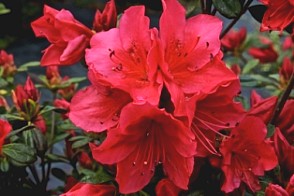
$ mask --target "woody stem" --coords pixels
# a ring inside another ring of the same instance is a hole
[[[294,74],[292,74],[292,75],[285,91],[281,97],[280,100],[277,105],[273,116],[270,122],[273,125],[275,125],[278,118],[286,102],[289,97],[292,90],[294,86]]]
[[[241,11],[236,18],[234,18],[232,22],[227,26],[225,30],[221,33],[220,38],[221,40],[229,31],[237,22],[241,17],[247,10],[250,5],[253,1],[254,0],[248,0]]]

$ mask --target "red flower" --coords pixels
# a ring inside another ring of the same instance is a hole
[[[64,99],[55,99],[53,104],[54,104],[55,107],[60,108],[66,110],[66,112],[64,113],[62,113],[62,118],[64,119],[68,119],[69,117],[69,115],[70,103]]]
[[[5,120],[1,119],[0,120],[0,155],[2,152],[2,147],[4,143],[6,137],[12,129],[11,125]]]
[[[291,196],[294,194],[294,174],[293,174],[290,179],[286,187],[286,190],[289,194]]]
[[[5,98],[1,96],[0,97],[0,107],[4,107],[6,109],[4,110],[9,110],[9,106]]]
[[[102,13],[98,10],[96,11],[94,20],[93,25],[93,30],[97,31],[95,32],[106,31],[112,28],[116,27],[117,19],[117,14],[114,0],[110,0],[110,1],[106,3],[105,7]]]
[[[287,84],[290,79],[293,74],[294,76],[294,63],[290,61],[292,60],[291,59],[287,57],[286,56],[283,60],[283,63],[279,71],[280,79],[282,86],[287,86]]]
[[[222,184],[222,189],[225,193],[230,192],[239,187],[241,182],[246,183],[252,191],[256,191],[260,189],[260,187],[257,176],[263,176],[265,171],[273,169],[278,163],[276,155],[272,146],[265,138],[267,133],[266,125],[259,118],[253,117],[245,117],[236,128],[233,129],[231,133],[229,138],[223,141],[220,147],[220,151],[223,156],[222,164],[222,168],[225,178],[223,186]]]
[[[231,69],[235,74],[239,76],[241,73],[241,69],[239,65],[237,64],[233,64],[231,67]]]
[[[81,90],[75,94],[71,101],[69,117],[72,122],[77,126],[80,127],[86,131],[91,131],[100,132],[104,131],[109,128],[114,127],[118,122],[121,109],[128,103],[132,101],[128,94],[118,89],[111,89],[106,87],[100,86],[95,86],[93,85]]]
[[[276,123],[277,128],[273,137],[275,148],[279,161],[279,163],[283,172],[288,175],[294,173],[294,148],[293,144],[294,140],[294,118],[290,118],[294,116],[294,100],[288,100],[285,104],[283,109]]]
[[[270,183],[266,188],[265,191],[265,196],[289,196],[289,195],[285,189],[278,185]]]
[[[46,50],[41,60],[41,65],[69,65],[73,64],[77,62],[84,56],[84,52],[85,48],[89,46],[89,41],[93,34],[91,30],[76,20],[73,16],[69,11],[63,9],[59,11],[46,5],[44,7],[44,16],[38,19],[31,23],[31,25],[36,36],[41,37],[46,37],[51,44]]]
[[[62,79],[59,72],[58,66],[47,66],[46,69],[46,77],[51,87],[51,85],[57,85],[61,83],[62,81]]]
[[[99,73],[95,76],[114,87],[123,90],[129,93],[135,102],[143,102],[147,101],[155,105],[157,105],[159,101],[160,93],[162,86],[162,82],[157,80],[156,72],[158,64],[153,55],[157,53],[151,51],[156,49],[155,46],[156,43],[152,43],[151,38],[152,33],[149,29],[149,19],[144,14],[145,8],[142,6],[133,6],[125,11],[121,18],[119,28],[114,28],[108,31],[97,33],[91,40],[91,49],[86,50],[86,62],[93,71]]]
[[[275,96],[269,97],[265,99],[264,99],[258,94],[254,91],[253,90],[250,98],[251,106],[251,107],[247,114],[247,116],[253,116],[258,117],[263,120],[264,124],[268,124],[272,117],[273,113],[275,109],[276,104],[278,100],[279,99]]]
[[[80,183],[75,184],[70,190],[65,193],[60,195],[61,196],[75,196],[79,195],[84,196],[111,196],[115,195],[116,189],[113,185],[94,184]]]
[[[219,132],[222,130],[232,128],[236,126],[241,120],[244,117],[245,113],[241,103],[234,101],[234,98],[240,90],[240,84],[237,80],[229,85],[219,87],[216,92],[209,94],[204,98],[196,102],[196,108],[191,128],[195,135],[197,143],[197,152],[196,156],[205,157],[209,155],[214,154],[219,155],[217,150],[219,143],[218,139],[221,139],[224,135]]]
[[[93,162],[89,155],[86,152],[82,151],[79,156],[79,162],[83,168],[84,167],[90,169],[92,168]]]
[[[31,101],[36,103],[39,100],[40,96],[39,91],[38,91],[29,76],[26,81],[26,82],[24,86],[20,85],[17,86],[15,90],[12,91],[12,95],[13,101],[17,109],[26,113],[32,115],[38,112],[38,108],[35,108],[35,110],[32,110],[28,107],[33,107],[30,102]]]
[[[131,103],[124,107],[122,111],[118,127],[110,130],[106,139],[100,146],[90,145],[94,159],[104,164],[113,164],[117,163],[117,170],[116,179],[119,185],[121,193],[132,193],[140,190],[147,185],[154,174],[155,166],[162,163],[163,168],[168,178],[177,186],[182,189],[187,189],[188,182],[193,169],[195,149],[196,145],[193,141],[194,137],[187,127],[180,121],[176,119],[166,112],[148,104],[140,105],[136,105]]]
[[[13,55],[11,54],[7,54],[6,51],[2,50],[0,50],[0,69],[3,69],[3,73],[2,73],[1,77],[5,78],[9,76],[12,76],[16,71],[16,67],[14,63]]]
[[[246,38],[247,31],[245,27],[243,27],[238,30],[239,31],[233,30],[230,31],[222,38],[221,42],[222,46],[227,50],[232,51],[239,48],[245,40]]]
[[[180,189],[176,186],[168,179],[163,179],[161,180],[160,180],[156,186],[156,190],[155,188],[156,194],[158,196],[167,196],[165,195],[172,196],[178,196],[180,191],[182,190]]]
[[[249,54],[253,57],[259,60],[261,64],[262,63],[268,63],[277,61],[278,55],[273,46],[273,43],[268,39],[264,37],[259,38],[264,45],[263,47],[251,47],[248,51]]]
[[[281,31],[287,26],[293,22],[294,22],[294,4],[293,0],[269,0],[266,2],[267,8],[267,9],[263,17],[263,18],[260,30],[262,31],[273,30],[277,30]]]
[[[163,12],[160,21],[160,44],[162,51],[159,57],[159,61],[160,69],[163,75],[164,83],[170,94],[172,102],[175,108],[174,115],[179,116],[188,116],[190,120],[194,113],[193,101],[191,106],[188,102],[193,95],[206,94],[216,90],[220,86],[228,83],[236,79],[236,75],[230,70],[226,66],[220,59],[219,50],[220,52],[220,44],[219,35],[222,28],[222,22],[217,17],[201,14],[190,18],[186,21],[185,10],[178,1],[172,0],[163,1]]]

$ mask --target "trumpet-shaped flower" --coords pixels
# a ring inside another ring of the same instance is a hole
[[[187,189],[188,182],[193,169],[195,148],[197,144],[193,141],[194,136],[184,124],[163,110],[149,104],[137,105],[131,103],[125,106],[121,113],[118,127],[110,130],[106,139],[101,145],[97,147],[92,144],[91,148],[94,159],[105,164],[117,164],[117,172],[116,177],[121,193],[130,193],[138,191],[148,184],[154,174],[156,165],[161,164],[166,175],[175,185],[182,189]]]

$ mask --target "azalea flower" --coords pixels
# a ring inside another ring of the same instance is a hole
[[[6,137],[12,129],[12,127],[6,120],[2,119],[0,119],[0,155],[2,152],[2,147],[4,143]]]
[[[294,193],[294,174],[293,174],[290,179],[286,187],[286,191],[290,194],[288,195],[293,195]]]
[[[258,180],[258,176],[263,176],[265,171],[273,169],[278,163],[278,161],[273,147],[270,142],[266,138],[267,130],[265,125],[260,118],[254,117],[249,116],[244,118],[237,127],[232,130],[230,137],[226,139],[222,142],[220,147],[220,151],[223,157],[222,164],[221,168],[224,173],[225,178],[221,190],[227,193],[232,191],[240,186],[241,182],[246,183],[249,188],[254,192],[261,188]]]
[[[101,80],[105,81],[111,85],[112,87],[120,89],[129,93],[135,102],[143,102],[147,101],[152,104],[157,105],[159,101],[160,94],[162,86],[160,79],[157,81],[156,71],[158,62],[155,59],[156,52],[152,52],[152,50],[156,50],[155,41],[153,44],[150,36],[156,32],[149,30],[149,17],[144,16],[145,8],[142,6],[132,6],[124,12],[120,20],[119,27],[111,29],[105,32],[101,32],[94,35],[90,42],[91,48],[86,50],[86,61],[90,69],[94,70],[99,74],[95,75]]]
[[[294,100],[288,100],[285,104],[283,109],[278,118],[276,122],[277,127],[274,134],[273,139],[275,145],[275,149],[278,157],[282,172],[287,176],[290,174],[294,173],[294,148],[293,144],[294,140],[294,119],[292,118],[294,115]]]
[[[117,13],[114,0],[109,0],[111,1],[107,2],[102,13],[98,10],[96,11],[94,20],[93,25],[93,30],[97,31],[95,32],[106,31],[112,28],[116,27],[117,19]]]
[[[44,133],[46,132],[46,124],[44,118],[39,114],[40,110],[40,106],[38,102],[40,98],[40,94],[38,90],[36,88],[30,77],[27,77],[27,79],[24,86],[20,85],[16,86],[16,87],[12,92],[12,99],[15,106],[20,115],[26,120],[33,123]]]
[[[93,158],[99,162],[105,164],[117,164],[117,168],[116,181],[118,182],[120,192],[125,194],[136,192],[140,190],[149,183],[154,174],[156,165],[161,164],[168,179],[172,181],[176,186],[182,189],[187,189],[188,182],[193,169],[195,149],[196,145],[192,132],[180,121],[176,119],[165,111],[147,103],[143,105],[136,105],[131,103],[126,106],[122,110],[119,122],[119,126],[108,131],[107,138],[98,147],[93,144],[90,145],[92,152]]]
[[[15,75],[14,74],[16,71],[16,67],[14,63],[14,59],[12,54],[8,54],[6,51],[2,50],[0,50],[0,70],[3,69],[3,74],[2,72],[1,77],[6,78],[9,76]]]
[[[263,17],[262,22],[260,29],[262,31],[272,30],[276,30],[281,31],[290,24],[294,22],[294,4],[293,0],[266,0],[268,1],[263,0],[263,4],[264,2],[267,6],[267,9]]]
[[[293,77],[294,73],[294,62],[291,62],[291,59],[287,57],[286,56],[283,60],[282,66],[281,66],[279,70],[280,82],[282,87],[286,87],[292,75]]]
[[[159,63],[165,85],[171,96],[171,99],[175,109],[174,116],[187,116],[190,120],[194,113],[194,109],[193,102],[188,102],[192,96],[211,93],[217,89],[221,85],[227,84],[236,79],[236,75],[230,70],[229,70],[221,60],[219,35],[222,28],[222,23],[217,17],[201,14],[190,18],[186,21],[185,10],[178,1],[172,0],[162,1],[163,5],[163,12],[160,19],[160,43],[162,50]]]
[[[238,30],[232,30],[230,31],[222,38],[221,43],[224,48],[229,51],[233,51],[239,48],[245,40],[246,39],[247,31],[245,27],[243,27]]]
[[[132,101],[132,100],[129,94],[119,89],[103,86],[95,80],[96,78],[91,79],[90,75],[90,81],[92,81],[92,85],[85,88],[77,92],[71,101],[70,108],[69,117],[72,122],[77,126],[81,128],[86,131],[90,131],[101,132],[106,130],[117,125],[120,116],[120,112],[123,107]]]
[[[69,190],[65,193],[64,193],[59,196],[75,196],[79,195],[104,196],[108,196],[115,195],[116,189],[113,185],[96,184],[84,183],[80,183],[80,182],[75,185]]]
[[[31,23],[32,28],[34,32],[37,37],[46,37],[51,44],[44,52],[44,54],[41,60],[41,65],[47,66],[50,65],[70,65],[78,62],[84,55],[85,48],[87,48],[89,44],[89,41],[93,34],[91,30],[76,20],[72,14],[68,11],[63,9],[59,11],[45,4],[44,9],[44,15]]]
[[[216,92],[209,94],[204,98],[196,102],[196,108],[191,127],[191,130],[194,132],[197,143],[197,152],[196,156],[205,157],[213,154],[216,155],[220,155],[218,151],[218,146],[221,139],[224,135],[219,131],[223,130],[227,130],[233,128],[244,118],[245,112],[243,107],[241,103],[234,101],[234,97],[240,92],[240,84],[237,80],[228,85],[219,87]]]
[[[276,195],[283,196],[289,196],[289,195],[285,189],[278,185],[270,183],[266,188],[265,191],[265,196],[278,196]]]
[[[263,37],[260,37],[260,40],[263,45],[264,43],[264,46],[260,47],[251,47],[248,51],[249,55],[250,55],[255,58],[259,60],[261,64],[262,63],[267,63],[274,62],[277,60],[278,56],[278,54],[274,48],[273,45],[272,41],[267,38]]]
[[[156,195],[159,196],[163,196],[167,195],[172,196],[178,196],[181,190],[176,186],[168,179],[163,179],[159,181],[156,186]]]

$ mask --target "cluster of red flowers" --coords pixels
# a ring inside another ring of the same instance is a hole
[[[279,164],[285,174],[294,173],[293,146],[293,120],[285,120],[287,115],[294,116],[294,100],[288,100],[276,124],[276,130],[272,137],[267,136],[267,126],[273,113],[277,100],[276,96],[264,100],[256,94],[252,95],[252,106],[247,112],[235,98],[240,91],[239,77],[222,62],[221,42],[219,38],[223,23],[217,17],[202,14],[186,19],[185,10],[177,0],[162,0],[163,12],[160,18],[159,29],[149,27],[149,18],[144,15],[145,10],[144,6],[133,6],[124,11],[117,28],[115,4],[113,0],[107,4],[103,13],[97,11],[92,30],[75,20],[71,13],[65,10],[58,11],[48,6],[44,7],[44,16],[33,22],[32,27],[37,36],[46,37],[52,44],[46,49],[41,61],[42,65],[50,66],[74,64],[84,58],[88,69],[88,75],[91,85],[75,94],[71,100],[70,106],[64,99],[55,102],[66,109],[70,107],[69,118],[74,124],[87,132],[107,132],[107,138],[100,144],[90,144],[92,155],[97,162],[107,165],[116,165],[116,178],[120,193],[131,193],[139,191],[149,184],[156,172],[157,168],[162,167],[164,176],[157,185],[156,192],[159,196],[168,193],[172,195],[187,189],[197,176],[198,158],[208,159],[210,164],[222,171],[222,180],[221,190],[227,193],[239,188],[243,182],[251,191],[256,192],[261,188],[258,177],[264,176],[265,172],[273,169]],[[13,98],[18,110],[24,111],[24,115],[33,112],[27,119],[33,121],[39,118],[39,108],[32,108],[39,98],[29,78],[25,87],[16,87]],[[99,193],[105,195],[114,193],[117,189],[112,185],[94,185],[77,183],[66,195]],[[48,86],[53,87],[66,79],[61,78],[56,67],[49,67],[47,71]],[[246,30],[241,30],[242,37],[235,43],[225,39],[222,44],[228,50],[233,50],[245,40]],[[276,14],[269,12],[276,2],[269,2],[268,20]],[[273,192],[283,188],[270,185],[266,192]],[[288,193],[293,195],[293,179],[289,184]],[[264,23],[267,27],[275,27],[279,24],[270,24]],[[250,55],[257,55],[257,49],[252,49]],[[11,128],[4,123],[5,134]],[[271,62],[276,59],[278,55],[272,55]],[[293,9],[288,16],[293,20]],[[293,1],[286,1],[293,8]],[[273,51],[271,44],[268,50]],[[289,80],[290,76],[284,79]]]

